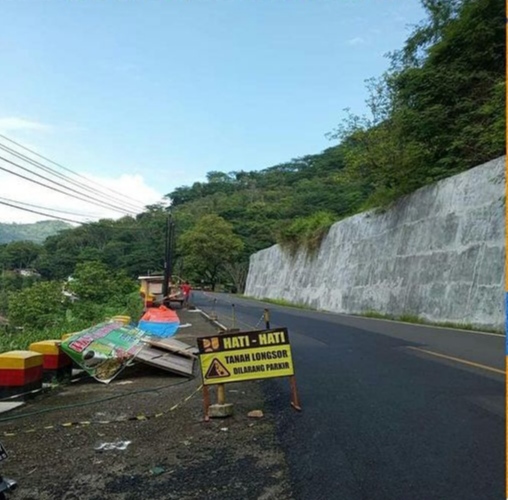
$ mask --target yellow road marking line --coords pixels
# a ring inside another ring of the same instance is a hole
[[[503,370],[495,368],[489,366],[455,357],[450,356],[420,348],[411,346],[407,346],[406,348],[418,351],[434,356],[439,357],[460,363],[490,371],[501,374],[505,375],[506,372]]]

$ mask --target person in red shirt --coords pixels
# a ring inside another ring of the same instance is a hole
[[[189,305],[189,301],[192,288],[188,281],[185,281],[185,283],[181,285],[181,290],[183,291],[184,297],[184,305],[187,307]]]

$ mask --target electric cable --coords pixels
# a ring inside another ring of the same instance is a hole
[[[26,208],[16,206],[12,204],[1,201],[0,202],[1,205],[9,206],[9,207],[36,214],[41,215],[59,220],[66,222],[74,223],[79,224],[83,224],[83,221],[78,221],[54,215],[41,212]]]
[[[88,203],[98,205],[104,208],[108,208],[125,215],[137,215],[133,212],[127,211],[106,202],[101,201],[89,196],[88,199],[78,196],[69,193],[45,184],[15,172],[4,167],[0,167],[0,170],[10,173],[24,179],[68,196],[79,199]],[[71,191],[75,192],[79,195],[82,195],[78,191],[58,183],[41,175],[31,171],[31,170],[7,159],[1,156],[0,155],[0,160],[2,160],[32,174],[37,176]],[[89,201],[94,199],[96,203]]]
[[[48,158],[40,154],[13,140],[2,134],[0,134],[0,137],[37,156],[68,172],[73,174],[83,179],[92,184],[94,184],[100,187],[103,187],[109,191],[114,193],[118,195],[124,196],[134,202],[143,206],[145,205],[138,200],[131,197],[125,195],[105,186],[101,186],[101,185],[86,177],[72,170],[67,167]]]
[[[156,391],[190,382],[187,379],[180,382],[168,384],[161,386],[152,388],[129,391],[124,393],[90,401],[65,405],[56,406],[32,412],[24,413],[17,415],[13,415],[9,417],[0,418],[0,423],[16,420],[27,417],[55,411],[87,406],[120,398],[132,395],[143,393]]]
[[[80,217],[100,218],[100,216],[93,214],[86,214],[69,211],[42,206],[29,203],[2,197],[0,197],[0,200],[11,203],[14,203],[18,205],[24,205],[26,206],[44,210],[47,210],[51,212],[56,212],[65,214],[70,215],[74,215]]]
[[[0,144],[0,148],[9,154],[29,163],[33,166],[53,175],[77,187],[85,190],[95,195],[108,196],[110,200],[118,204],[127,210],[134,211],[140,211],[144,210],[138,206],[137,207],[132,204],[119,199],[98,190],[89,187],[82,183],[76,181],[69,177],[30,158],[10,148]],[[89,194],[81,193],[87,196]]]

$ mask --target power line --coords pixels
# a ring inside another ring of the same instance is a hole
[[[131,230],[140,230],[153,232],[153,228],[147,226],[133,225],[126,225],[121,220],[113,221],[111,225],[104,224],[105,221],[110,219],[105,218],[101,219],[99,215],[91,214],[86,214],[64,210],[56,209],[49,207],[38,205],[28,203],[3,197],[0,197],[0,200],[8,203],[13,203],[17,205],[22,205],[35,208],[69,215],[73,215],[86,218],[87,217],[98,219],[99,220],[86,220],[80,224],[87,225],[100,224],[101,227],[106,227],[110,229]],[[124,216],[128,218],[132,216]]]
[[[28,203],[16,200],[8,199],[9,198],[0,197],[0,200],[7,201],[5,202],[15,203],[19,205],[23,205],[31,207],[50,211],[55,212],[82,217],[99,218],[98,215],[89,214],[85,214],[52,208],[33,204]]]
[[[35,155],[72,174],[83,179],[92,184],[96,185],[116,194],[129,199],[140,205],[144,207],[144,203],[131,197],[125,195],[119,192],[95,182],[92,180],[68,168],[63,165],[52,160],[44,156],[13,140],[2,134],[0,134],[0,137]]]
[[[89,192],[98,195],[108,196],[111,200],[124,206],[125,210],[134,211],[139,211],[143,208],[137,207],[129,203],[97,190],[89,187],[82,183],[76,181],[69,177],[26,156],[4,145],[0,144],[0,149],[1,149],[14,156],[29,163],[37,168],[56,176],[61,179]],[[85,192],[83,194],[88,196]]]
[[[81,225],[91,225],[100,221],[78,221],[70,219],[53,216],[53,215],[16,206],[12,204],[21,205],[25,205],[31,207],[39,208],[45,210],[83,217],[90,217],[90,214],[82,214],[40,206],[6,198],[0,197],[0,204],[37,214],[55,218],[61,220],[80,224]],[[149,227],[133,226],[126,226],[118,224],[116,225],[107,225],[101,224],[102,227],[106,227],[109,229],[136,230],[149,230]]]
[[[67,222],[75,223],[79,224],[83,224],[83,222],[78,221],[49,214],[41,212],[26,208],[16,206],[12,204],[1,201],[0,200],[0,204],[8,206],[17,209],[48,217],[56,219]]]
[[[125,215],[135,215],[135,213],[115,206],[104,201],[88,196],[89,199],[77,196],[45,184],[15,172],[4,167],[0,167],[0,170],[2,170],[34,183],[64,194],[81,200],[91,204],[99,205],[103,208],[108,208]],[[32,171],[31,170],[1,156],[0,159],[21,169],[59,186],[60,186],[79,195],[83,195],[79,191],[59,183],[53,180]],[[93,199],[96,203],[89,201]]]

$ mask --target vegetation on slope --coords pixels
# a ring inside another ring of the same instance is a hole
[[[49,236],[56,234],[61,231],[73,227],[69,224],[62,221],[52,221],[48,220],[29,224],[7,223],[0,223],[0,245],[14,241],[32,241],[37,243],[41,243]]]

